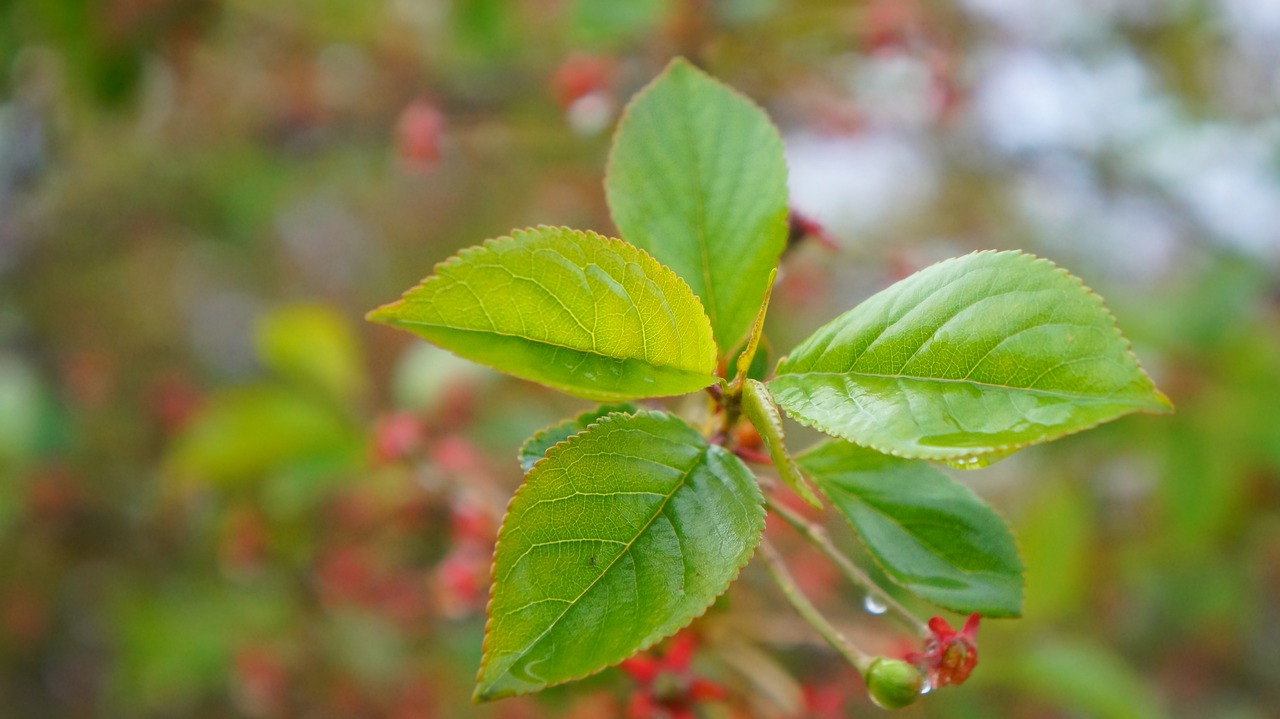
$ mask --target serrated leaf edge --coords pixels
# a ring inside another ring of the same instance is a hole
[[[472,697],[473,704],[532,693],[589,677],[617,665],[613,664],[547,684],[537,689],[489,698],[480,696],[480,680],[489,661],[490,625],[492,621],[491,611],[496,587],[496,560],[490,563],[490,590],[485,612],[486,618],[481,661],[476,677],[476,687]],[[751,550],[737,567],[721,592],[712,597],[703,609],[669,634],[657,638],[637,648],[630,656],[640,653],[680,632],[705,615],[718,598],[728,591],[754,556],[763,535],[766,514],[762,498],[757,507],[761,529]],[[582,431],[552,446],[534,467],[561,451],[580,435],[607,422],[616,421],[618,417],[654,416],[664,418],[673,418],[683,423],[680,417],[664,411],[640,409],[633,414],[622,412],[613,412],[592,423]],[[523,482],[507,503],[502,523],[497,531],[500,540],[512,504],[525,486]],[[726,457],[742,463],[736,456],[717,445],[708,443],[707,452],[717,449]],[[495,541],[494,558],[497,554],[499,541]],[[755,474],[743,463],[749,474]],[[757,485],[756,494],[760,493]]]
[[[662,70],[633,94],[621,111],[612,137],[615,144],[618,134],[631,117],[632,108],[676,67],[684,67],[705,78],[761,113],[781,149],[785,150],[785,144],[782,139],[781,132],[766,110],[752,98],[731,85],[720,80],[683,57],[677,56],[669,60]],[[613,174],[615,163],[612,145],[606,160],[603,184],[606,191],[606,204],[608,205],[608,191],[609,179]],[[725,347],[723,353],[719,353],[717,359],[722,355],[727,357],[732,348],[736,348],[747,336],[751,329],[749,324],[742,336],[731,343],[732,347]],[[785,239],[773,264],[777,265],[786,247]],[[789,211],[783,213],[780,223],[785,229]],[[710,322],[710,315],[704,306],[704,311]],[[612,219],[612,206],[608,207]],[[714,337],[714,322],[712,322],[713,332]]]
[[[769,428],[754,427],[769,442],[768,435],[776,433],[776,442],[783,461],[791,464],[799,478],[797,483],[787,478],[787,473],[783,467],[778,466],[778,462],[773,453],[769,453],[780,479],[787,485],[804,501],[818,510],[824,509],[820,499],[816,496],[799,466],[795,457],[788,452],[785,441],[785,431],[782,424],[782,415],[768,388],[763,382],[748,378],[743,382],[743,401],[745,402],[749,393],[759,399],[768,420],[775,420]],[[743,410],[748,422],[755,426],[750,416]]]
[[[538,430],[524,440],[517,451],[516,458],[518,463],[525,452],[525,448],[561,426],[571,424],[580,424],[583,418],[591,414],[593,410],[586,410],[571,417],[549,424]],[[631,415],[637,412],[618,409],[597,416],[593,422],[581,426],[581,429],[567,437],[565,441],[588,429],[602,419],[613,414],[624,414]],[[542,456],[531,465],[529,471],[539,462],[547,456],[545,451]],[[553,447],[562,442],[548,446],[548,452]],[[524,472],[525,476],[528,472]]]
[[[399,329],[403,328],[381,316],[407,301],[409,295],[424,287],[438,276],[442,269],[462,265],[470,256],[489,251],[498,246],[512,245],[520,241],[520,235],[533,234],[545,231],[561,231],[579,233],[593,239],[601,240],[605,245],[620,244],[640,254],[641,258],[650,262],[663,274],[688,290],[696,305],[701,311],[698,315],[712,340],[712,355],[707,369],[689,369],[667,365],[663,366],[691,373],[703,372],[714,380],[707,385],[714,384],[719,353],[715,340],[713,327],[700,298],[676,272],[659,261],[644,249],[621,239],[611,237],[589,230],[579,230],[572,227],[541,225],[514,229],[509,234],[485,240],[478,244],[461,249],[449,257],[434,264],[430,273],[404,292],[397,300],[381,305],[365,314],[365,320]],[[487,363],[458,355],[447,348],[441,348],[462,359],[489,367],[501,373],[572,394],[582,390],[566,385],[552,384],[521,377]],[[590,395],[603,401],[624,401],[639,398],[632,395],[600,392]],[[593,352],[614,359],[644,361],[631,357],[616,357]]]
[[[1096,301],[1097,305],[1110,320],[1113,334],[1123,343],[1126,354],[1131,358],[1142,377],[1147,381],[1158,404],[1163,405],[1164,409],[1151,406],[1137,407],[1113,418],[1102,420],[1073,429],[1055,437],[1030,442],[995,445],[985,451],[956,455],[944,453],[905,453],[868,442],[863,442],[839,433],[832,428],[821,423],[798,415],[786,407],[780,405],[782,410],[797,423],[835,437],[884,454],[904,459],[920,459],[937,462],[958,461],[995,454],[1015,452],[1028,447],[1053,441],[1089,430],[1133,413],[1168,414],[1174,411],[1173,403],[1155,384],[1132,349],[1132,344],[1121,331],[1117,320],[1105,303],[1104,299],[1085,284],[1083,280],[1050,260],[1019,250],[981,250],[934,263],[914,273],[923,272],[938,265],[968,256],[1011,254],[1031,258],[1034,263],[1046,263],[1055,271],[1073,280],[1085,293]],[[775,366],[774,377],[784,374],[802,374],[779,372],[789,359],[788,355],[779,359]],[[871,296],[888,289],[887,286]],[[932,378],[917,378],[926,381]]]
[[[812,472],[808,472],[811,483],[827,500],[852,531],[859,544],[875,564],[882,574],[899,587],[913,596],[925,602],[959,614],[971,613],[922,596],[895,576],[870,546],[861,531],[843,511],[823,486],[822,482],[812,478]],[[1011,613],[995,613],[979,612],[982,616],[990,618],[1020,618],[1025,600],[1026,584],[1026,565],[1018,538],[1009,521],[995,506],[985,500],[967,485],[951,477],[937,467],[930,467],[940,473],[950,481],[966,491],[995,514],[1012,540],[1019,567],[1018,575],[1019,581],[1018,611]],[[794,458],[801,470],[806,471],[801,463],[801,458],[830,439],[810,447]],[[895,458],[911,461],[927,461],[918,459],[894,456]]]

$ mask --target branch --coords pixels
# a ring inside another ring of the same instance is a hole
[[[766,496],[766,507],[789,523],[839,567],[848,580],[866,592],[868,596],[877,601],[893,612],[925,638],[933,635],[926,624],[898,601],[884,591],[860,568],[856,565],[834,545],[825,529],[811,522],[796,512]]]
[[[797,613],[821,635],[823,639],[861,673],[865,675],[874,658],[859,649],[834,627],[825,618],[801,591],[787,570],[779,554],[767,540],[762,540],[760,550],[769,572]]]

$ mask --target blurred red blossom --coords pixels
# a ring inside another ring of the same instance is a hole
[[[836,251],[840,250],[840,246],[820,222],[809,216],[792,209],[789,214],[788,237],[788,247],[792,246],[805,239],[812,239],[827,248]]]
[[[608,90],[612,84],[614,71],[612,64],[607,59],[592,55],[574,54],[563,61],[557,69],[551,79],[551,89],[557,101],[562,108],[567,108],[580,99],[592,94]]]
[[[691,673],[690,664],[697,647],[697,638],[686,631],[672,639],[661,659],[647,653],[635,655],[621,663],[620,668],[639,684],[628,702],[627,715],[630,719],[694,719],[696,706],[700,703],[724,699],[727,694],[722,686]]]
[[[452,618],[461,618],[481,610],[486,599],[490,572],[491,552],[473,543],[460,543],[436,567],[437,598],[442,615]]]
[[[368,553],[352,547],[339,547],[326,554],[317,563],[316,576],[321,594],[326,600],[341,604],[346,603],[360,604],[367,601],[376,574]]]
[[[492,545],[496,535],[496,530],[494,518],[480,507],[470,502],[463,500],[458,500],[452,504],[452,529],[454,541],[458,543],[471,542],[488,547]]]
[[[399,158],[409,167],[418,170],[428,169],[440,160],[441,146],[445,128],[445,116],[431,101],[419,98],[409,103],[400,114],[396,129]]]
[[[802,688],[804,705],[802,713],[796,716],[807,719],[843,719],[846,715],[844,710],[849,701],[849,688],[853,683],[839,681],[822,684],[804,684]]]
[[[418,450],[422,444],[423,432],[421,423],[416,416],[408,412],[398,412],[381,417],[374,428],[371,452],[375,461],[381,465],[405,460]]]
[[[182,374],[174,373],[161,376],[150,383],[146,396],[147,407],[166,435],[175,435],[184,429],[192,418],[204,403],[204,396],[197,386]]]
[[[238,648],[234,657],[233,692],[241,709],[250,716],[280,716],[285,711],[290,679],[288,670],[276,651],[264,645],[252,644]]]
[[[230,573],[249,573],[261,568],[267,556],[269,527],[262,516],[253,509],[245,507],[227,509],[219,543],[219,559],[224,570]]]
[[[440,469],[446,473],[459,474],[465,474],[476,471],[480,468],[481,464],[480,454],[472,443],[464,437],[456,435],[449,435],[442,438],[436,445],[432,451],[432,457]]]

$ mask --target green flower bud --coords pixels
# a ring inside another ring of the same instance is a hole
[[[910,705],[917,700],[924,682],[924,677],[914,665],[902,660],[881,657],[874,660],[864,675],[871,699],[879,706],[886,709],[899,709]]]

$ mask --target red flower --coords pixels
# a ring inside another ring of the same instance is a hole
[[[631,719],[694,719],[696,704],[723,699],[727,695],[723,687],[693,674],[689,667],[697,642],[693,634],[685,633],[674,637],[661,659],[645,654],[637,655],[621,663],[620,668],[632,677],[639,685],[628,703],[627,716]]]
[[[976,613],[969,616],[962,630],[958,632],[942,617],[933,617],[928,623],[933,636],[926,641],[924,653],[908,653],[904,658],[922,669],[933,688],[962,684],[968,678],[978,661],[976,637],[980,616]]]

